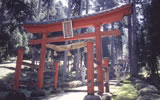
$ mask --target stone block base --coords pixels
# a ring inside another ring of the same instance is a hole
[[[83,100],[101,100],[100,96],[92,95],[86,95]]]
[[[5,99],[6,100],[26,100],[26,97],[24,93],[22,92],[14,91],[9,92],[6,96]]]
[[[45,92],[41,90],[35,90],[34,92],[33,90],[30,96],[31,97],[38,97],[45,96]]]

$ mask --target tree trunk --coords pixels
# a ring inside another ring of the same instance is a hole
[[[78,77],[80,74],[80,67],[83,67],[81,66],[80,65],[81,60],[80,62],[81,58],[80,49],[77,49],[77,60],[76,73],[76,79],[78,79]],[[81,0],[80,7],[80,9],[79,14],[82,15],[82,0]],[[78,34],[82,33],[81,32],[81,29],[79,29]],[[80,40],[77,41],[80,42]]]
[[[40,20],[40,14],[41,4],[42,0],[39,0],[38,10],[37,14],[39,22]]]
[[[112,68],[113,68],[115,64],[114,60],[115,62],[114,58],[115,60],[114,49],[114,37],[111,37],[111,64]]]
[[[76,61],[77,59],[76,63],[77,61],[76,68],[76,79],[78,79],[78,77],[80,74],[79,75],[80,68],[79,64],[80,66],[80,57],[81,59],[80,54],[80,49],[77,49],[77,54],[76,59],[77,57]]]
[[[133,29],[133,32],[132,30],[133,34],[132,32],[133,38],[133,49],[132,47],[133,51],[133,57],[132,55],[133,59],[133,70],[131,71],[133,71],[131,75],[132,76],[137,77],[138,75],[138,70],[139,70],[137,66],[137,62],[136,49],[136,13],[135,4],[135,0],[133,0],[133,27],[132,25]]]
[[[135,1],[133,0],[133,13],[132,18],[130,15],[128,18],[129,27],[128,25],[129,29],[128,35],[130,37],[128,38],[129,40],[128,39],[129,45],[128,44],[129,47],[129,57],[130,67],[130,71],[131,77],[137,77],[138,75],[137,61],[136,56],[136,14],[135,5]]]
[[[47,20],[49,20],[49,13],[51,4],[51,0],[48,1],[47,14]]]
[[[65,51],[64,53],[64,57],[63,70],[63,75],[62,77],[63,81],[66,75],[66,70],[68,63],[67,65],[68,57],[67,58],[68,51]],[[67,17],[70,17],[71,13],[71,0],[68,1],[68,7],[69,5],[68,10]],[[65,41],[65,45],[68,45],[68,41]]]
[[[112,69],[114,67],[115,63],[115,37],[111,37],[111,63]],[[111,25],[113,30],[113,27],[114,29],[113,23]]]
[[[90,1],[86,0],[86,14],[88,14],[88,8],[89,2]]]
[[[2,27],[2,23],[5,19],[4,15],[5,11],[7,8],[6,4],[6,0],[2,0],[1,3],[2,1],[0,12],[0,31]]]
[[[129,61],[130,71],[130,75],[131,73],[133,69],[131,68],[133,68],[132,65],[133,67],[132,62],[132,37],[131,32],[132,34],[131,25],[131,16],[128,16],[128,43],[129,57]]]
[[[121,44],[120,42],[120,48],[119,55],[120,53],[120,58],[123,59],[123,45],[122,38],[123,40],[122,36],[123,35],[119,36]],[[119,22],[119,26],[121,31],[123,30],[122,27],[123,27],[121,22]]]

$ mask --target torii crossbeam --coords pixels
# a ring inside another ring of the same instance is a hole
[[[62,36],[57,37],[49,38],[46,39],[46,43],[60,42],[67,41],[76,40],[87,39],[91,39],[96,38],[96,32],[91,32],[93,33],[89,33],[77,34],[73,36],[75,37],[71,38],[65,38]],[[115,36],[120,35],[120,30],[111,30],[113,31],[109,31],[99,32],[101,38],[102,37]],[[31,45],[41,44],[42,43],[42,39],[38,39],[36,40],[32,40],[28,43]]]
[[[38,34],[38,33],[42,34],[42,39],[35,40],[31,40],[30,43],[30,45],[41,44],[41,48],[40,65],[38,73],[38,88],[41,89],[43,85],[43,73],[45,62],[46,45],[47,43],[58,42],[73,40],[87,39],[94,38],[96,39],[96,58],[98,63],[97,68],[97,80],[99,84],[98,88],[98,92],[101,93],[105,92],[104,91],[103,75],[102,64],[102,43],[101,38],[104,37],[109,36],[113,36],[120,35],[120,31],[118,30],[114,30],[105,32],[101,32],[100,29],[103,24],[106,24],[122,20],[123,17],[127,15],[131,14],[131,4],[127,4],[129,5],[125,5],[98,13],[90,15],[76,17],[64,19],[56,21],[43,22],[29,23],[23,24],[24,28],[29,32],[34,34]],[[87,33],[75,35],[71,38],[68,38],[64,39],[64,37],[57,37],[49,38],[47,37],[50,32],[52,32],[63,31],[62,22],[66,20],[72,20],[72,23],[73,29],[84,28],[92,26],[95,28],[95,32],[91,33]]]

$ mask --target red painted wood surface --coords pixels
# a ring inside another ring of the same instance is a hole
[[[73,29],[82,28],[92,26],[97,23],[107,24],[113,22],[120,21],[123,17],[124,16],[131,14],[131,4],[130,4],[123,6],[119,8],[115,9],[105,13],[99,14],[94,16],[90,16],[84,17],[77,19],[73,19],[72,21],[73,25]],[[63,30],[62,27],[62,22],[54,22],[56,23],[44,24],[25,24],[23,25],[25,29],[29,32],[34,33],[44,33],[61,31]]]
[[[59,65],[59,62],[56,62],[55,64],[55,68],[54,81],[54,89],[58,88],[57,87],[58,79],[58,71],[59,67],[58,69]]]
[[[47,38],[46,42],[48,43],[55,42],[60,42],[74,40],[87,39],[91,39],[96,37],[96,33],[94,31],[93,33],[89,33],[79,34],[74,35],[74,37],[72,38],[65,38],[62,36],[50,38]],[[115,36],[120,35],[120,30],[111,30],[113,31],[108,31],[100,32],[101,37]],[[41,44],[42,43],[42,39],[39,39],[35,40],[31,40],[29,44],[30,45],[34,45]]]
[[[109,73],[108,60],[107,58],[104,58],[104,62],[105,72],[105,92],[109,92]]]
[[[104,91],[103,75],[102,58],[102,42],[101,38],[100,31],[101,24],[97,25],[95,25],[96,39],[96,58],[98,63],[97,66],[97,82],[99,83],[98,88],[98,93],[103,93]]]
[[[109,64],[108,59],[109,58],[104,58],[104,66],[106,70],[104,71],[109,71],[108,66],[108,62]]]
[[[93,62],[94,64],[93,59],[94,58],[93,51],[93,42],[88,42],[87,45],[87,77],[88,81],[87,81],[88,95],[93,95],[94,93],[94,66]]]
[[[45,63],[45,59],[46,49],[46,43],[47,35],[49,34],[43,34],[42,38],[41,51],[40,60],[40,64],[38,72],[38,89],[41,89],[43,85],[43,75]]]
[[[19,87],[19,83],[21,71],[22,59],[23,61],[24,48],[19,48],[18,51],[18,55],[16,63],[16,68],[15,72],[14,83],[13,88],[16,92],[17,91]]]

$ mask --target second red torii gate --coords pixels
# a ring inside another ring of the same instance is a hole
[[[55,42],[59,42],[73,40],[88,39],[92,38],[96,38],[96,58],[98,63],[97,68],[97,79],[99,84],[98,88],[98,92],[101,93],[105,92],[104,91],[103,75],[102,60],[102,43],[101,39],[102,37],[111,36],[120,35],[120,31],[119,30],[115,30],[103,32],[100,31],[101,25],[110,23],[114,22],[119,21],[125,16],[131,14],[131,4],[128,4],[108,11],[104,11],[90,16],[83,16],[72,18],[65,19],[55,22],[51,22],[33,23],[29,23],[23,24],[24,28],[29,32],[34,33],[32,34],[41,33],[42,35],[42,39],[35,40],[31,40],[29,44],[31,45],[40,44],[41,44],[41,50],[40,63],[40,67],[38,73],[38,88],[41,89],[43,85],[43,74],[45,62],[46,44],[47,43]],[[95,32],[91,33],[87,33],[75,35],[71,38],[64,38],[63,36],[50,38],[47,37],[50,32],[54,32],[61,31],[63,30],[62,23],[65,20],[72,20],[72,23],[73,29],[83,28],[87,27],[92,26],[95,28]]]

